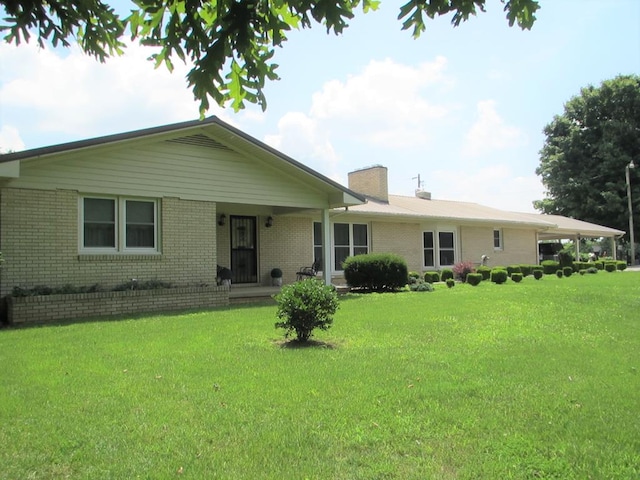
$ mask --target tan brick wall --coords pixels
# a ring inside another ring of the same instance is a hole
[[[15,286],[29,288],[38,285],[57,287],[69,284],[76,286],[85,286],[97,283],[106,289],[134,278],[143,281],[156,279],[182,285],[215,284],[216,269],[215,204],[210,202],[185,201],[174,198],[163,198],[160,207],[160,241],[162,253],[158,255],[79,255],[79,238],[78,192],[63,190],[49,191],[45,190],[3,189],[0,195],[0,212],[1,218],[0,247],[6,260],[1,270],[1,293],[4,297]]]
[[[503,228],[503,250],[494,250],[493,243],[493,227],[460,227],[461,235],[461,244],[462,260],[479,263],[483,254],[490,256],[487,266],[507,266],[511,264],[537,264],[536,232],[532,230]]]
[[[419,224],[397,223],[372,222],[371,227],[371,240],[370,251],[377,253],[394,253],[404,258],[410,271],[422,271],[422,231]]]
[[[311,218],[303,217],[275,217],[273,228],[260,228],[260,283],[267,286],[271,283],[270,272],[272,268],[277,267],[283,271],[283,283],[292,283],[297,279],[295,274],[301,267],[313,265],[313,222]]]
[[[8,319],[11,324],[32,323],[43,323],[62,320],[82,319],[150,312],[182,311],[199,308],[211,308],[229,304],[229,291],[227,287],[210,286],[208,287],[194,287],[137,291],[102,292],[95,293],[8,298]]]

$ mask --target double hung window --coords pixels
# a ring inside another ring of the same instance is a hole
[[[122,253],[158,253],[158,204],[157,200],[116,197],[98,197],[86,196],[81,198],[81,218],[80,245],[81,251],[87,252]]]

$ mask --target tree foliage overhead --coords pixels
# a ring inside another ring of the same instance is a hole
[[[640,75],[626,75],[602,82],[599,87],[589,86],[582,89],[580,95],[571,98],[564,106],[564,114],[556,116],[544,129],[546,139],[541,152],[540,166],[536,170],[547,190],[547,198],[534,202],[535,208],[545,213],[563,215],[628,231],[628,214],[625,169],[632,160],[637,168],[630,170],[634,213],[640,213]]]
[[[54,46],[68,46],[74,39],[85,52],[104,62],[108,56],[123,53],[125,34],[145,45],[152,45],[160,49],[150,57],[158,66],[164,64],[172,71],[175,58],[189,62],[193,67],[187,75],[187,81],[200,105],[201,115],[208,109],[210,97],[220,105],[230,104],[236,110],[244,107],[245,102],[256,103],[266,109],[266,100],[263,90],[266,80],[278,80],[277,65],[273,62],[274,48],[283,45],[292,29],[308,28],[318,22],[330,33],[341,34],[360,6],[365,13],[378,7],[379,0],[132,0],[132,11],[122,19],[111,6],[101,0],[0,0],[6,13],[0,25],[5,41],[18,45],[35,37],[40,45],[50,42]],[[456,26],[478,12],[485,12],[485,0],[410,0],[400,8],[398,17],[404,30],[411,30],[416,38],[426,29],[425,18],[452,14],[452,24]],[[537,0],[501,0],[510,26],[516,23],[523,29],[530,29],[535,20],[535,12],[539,8]]]

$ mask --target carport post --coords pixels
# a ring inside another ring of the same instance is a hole
[[[322,229],[323,251],[322,267],[323,273],[323,280],[326,285],[332,285],[331,264],[331,241],[330,228],[329,209],[322,209]]]

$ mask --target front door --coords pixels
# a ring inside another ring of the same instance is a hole
[[[256,223],[256,217],[244,216],[230,216],[231,244],[231,261],[232,283],[257,283],[257,272]]]

